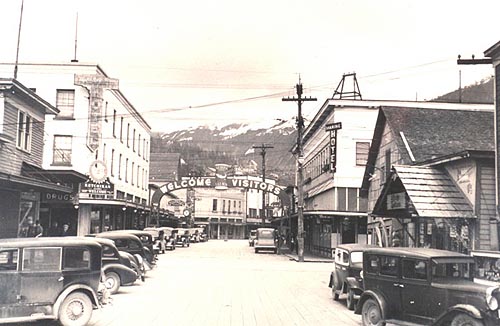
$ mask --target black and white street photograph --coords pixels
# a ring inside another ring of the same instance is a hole
[[[461,1],[361,0],[211,0],[3,0],[0,5],[1,46],[0,51],[0,326],[359,326],[500,326],[500,2],[496,0]]]

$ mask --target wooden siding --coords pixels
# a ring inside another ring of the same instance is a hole
[[[382,189],[383,185],[381,178],[385,177],[380,169],[381,167],[385,167],[386,155],[387,150],[391,150],[391,165],[398,164],[398,165],[405,164],[412,164],[408,157],[406,161],[398,147],[398,143],[392,130],[388,124],[386,123],[383,130],[382,137],[378,151],[378,154],[375,163],[375,176],[371,181],[369,189],[368,204],[368,212],[372,211]]]
[[[42,166],[43,148],[43,142],[44,122],[36,118],[27,111],[30,115],[32,119],[31,152],[27,152],[16,147],[17,139],[18,114],[19,110],[15,107],[8,103],[5,108],[4,123],[4,133],[14,139],[13,143],[6,144],[0,152],[0,159],[2,163],[0,168],[0,172],[16,175],[20,175],[22,163],[23,161],[34,165],[40,167]]]
[[[491,231],[490,220],[495,218],[495,171],[493,166],[479,165],[479,173],[480,177],[479,184],[480,188],[478,192],[479,200],[479,209],[478,234],[477,233],[479,250],[491,250]]]

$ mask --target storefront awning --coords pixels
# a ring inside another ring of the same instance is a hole
[[[400,166],[395,165],[391,172],[391,176],[386,183],[379,197],[373,210],[373,214],[384,216],[390,215],[398,210],[404,210],[412,216],[416,216],[426,218],[475,218],[472,207],[462,192],[455,184],[447,173],[439,169],[432,167]]]
[[[304,216],[318,216],[326,218],[339,216],[340,217],[366,217],[369,215],[365,212],[356,212],[338,211],[316,210],[314,211],[304,211]]]
[[[39,180],[25,176],[0,173],[0,188],[16,189],[22,191],[34,190],[37,191],[58,191],[64,193],[72,193],[73,189],[69,187],[46,181]]]

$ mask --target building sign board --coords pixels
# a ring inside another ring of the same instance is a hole
[[[387,209],[390,210],[401,209],[405,209],[406,207],[406,199],[405,192],[399,192],[401,193],[397,193],[389,194],[387,196]]]
[[[325,126],[325,130],[329,132],[330,134],[329,149],[330,147],[330,171],[333,173],[337,172],[336,171],[336,167],[337,141],[336,143],[337,137],[337,130],[342,129],[342,125],[341,121],[336,123],[332,123]]]
[[[87,141],[87,146],[93,151],[98,150],[102,129],[103,94],[105,89],[118,89],[119,84],[117,79],[108,78],[102,75],[92,74],[75,74],[74,79],[74,84],[87,88],[89,92],[89,105]]]
[[[103,182],[99,183],[94,182],[93,180],[89,178],[86,182],[82,183],[80,189],[80,193],[84,194],[93,195],[113,195],[114,193],[114,184],[110,182],[109,178],[106,178]]]

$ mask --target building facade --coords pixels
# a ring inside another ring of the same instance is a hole
[[[305,251],[313,254],[331,257],[334,248],[339,244],[346,243],[367,243],[366,225],[367,221],[367,211],[366,200],[360,199],[360,189],[378,109],[375,101],[328,99],[322,106],[304,132],[303,141],[304,163],[303,167],[304,175],[304,213]]]
[[[363,195],[367,195],[369,217],[368,224],[369,242],[383,246],[429,247],[468,253],[474,250],[498,250],[498,234],[494,209],[494,184],[493,109],[492,105],[482,105],[439,103],[409,103],[397,105],[385,104],[380,108],[363,182]]]
[[[149,152],[151,128],[119,89],[118,80],[109,78],[99,65],[74,62],[66,64],[19,64],[18,79],[30,87],[41,97],[59,109],[59,114],[45,116],[45,129],[43,157],[43,168],[57,174],[72,182],[76,176],[85,176],[77,190],[68,197],[57,193],[49,194],[43,208],[46,216],[44,220],[46,228],[56,224],[69,224],[74,234],[83,235],[109,229],[140,228],[144,226],[148,210]],[[0,69],[12,70],[12,65],[2,64]]]
[[[42,162],[44,147],[45,119],[46,115],[53,116],[58,115],[58,110],[27,87],[15,79],[2,79],[0,81],[0,159],[2,163],[0,167],[0,199],[0,238],[10,238],[20,236],[35,236],[29,232],[35,222],[40,220],[43,216],[43,202],[45,193],[57,193],[63,196],[70,196],[74,191],[74,182],[65,182],[59,176],[49,173],[43,169]],[[43,233],[47,234],[47,228]]]

